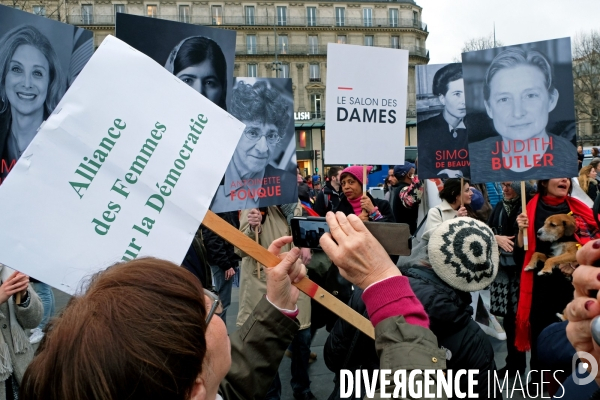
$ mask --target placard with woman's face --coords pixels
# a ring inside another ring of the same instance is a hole
[[[116,37],[152,58],[188,85],[227,111],[230,104],[234,65],[236,38],[235,31],[145,17],[118,13],[116,19]]]
[[[293,203],[298,201],[296,146],[294,126],[292,81],[288,78],[239,78],[235,78],[231,104],[229,112],[246,126],[227,169],[223,180],[213,200],[211,210],[215,212],[223,212]]]
[[[70,25],[8,7],[0,5],[0,184],[5,179],[16,162],[36,135],[41,124],[52,113],[67,89],[93,54],[93,37],[92,32]]]
[[[472,182],[492,182],[569,177],[577,175],[576,134],[570,38],[550,40],[465,53],[462,54],[467,113],[469,117],[467,126]]]
[[[418,175],[420,179],[470,177],[469,165],[468,138],[465,124],[466,120],[466,111],[462,67],[460,63],[421,65],[416,66],[417,123],[418,153]]]

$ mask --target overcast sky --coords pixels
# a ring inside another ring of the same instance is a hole
[[[495,23],[497,39],[505,45],[510,45],[566,37],[574,38],[578,33],[600,28],[600,0],[421,0],[415,0],[417,4],[423,8],[422,19],[428,26],[429,35],[425,44],[430,53],[430,64],[436,64],[452,62],[454,57],[460,58],[460,53],[464,43],[470,39],[491,34]]]

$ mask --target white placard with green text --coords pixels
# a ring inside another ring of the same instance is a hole
[[[326,125],[325,147],[327,151],[326,164],[400,164],[404,162],[404,151],[406,124],[406,111],[408,76],[408,50],[329,43],[327,50]]]
[[[245,126],[171,74],[153,60],[110,35],[104,41],[39,132],[0,188],[0,262],[70,294],[76,293],[82,279],[116,262],[144,256],[154,256],[180,264],[205,214]]]

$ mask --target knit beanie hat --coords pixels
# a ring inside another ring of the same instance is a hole
[[[354,178],[356,178],[362,185],[363,183],[363,166],[361,165],[354,165],[356,166],[352,166],[345,168],[342,172],[342,174],[347,173],[351,174]],[[367,175],[371,171],[373,167],[371,166],[367,166]]]
[[[409,162],[405,162],[404,164],[395,166],[393,172],[394,170],[394,175],[398,180],[402,180],[407,173],[413,168],[415,168],[415,164]]]
[[[484,199],[483,195],[479,190],[474,187],[470,187],[470,188],[472,192],[471,203],[471,207],[474,211],[478,211],[479,210],[483,207],[484,203]]]
[[[445,282],[454,288],[467,292],[482,290],[491,284],[497,275],[499,255],[497,242],[491,229],[485,224],[475,219],[467,217],[458,217],[444,222],[433,232],[428,245],[429,260],[435,273]]]
[[[531,195],[535,194],[537,188],[528,181],[525,181],[525,188],[526,194]],[[512,181],[511,184],[512,189],[516,192],[518,196],[521,196],[521,187],[520,182],[522,181]]]

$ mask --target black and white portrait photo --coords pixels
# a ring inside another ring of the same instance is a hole
[[[152,58],[184,82],[222,108],[228,110],[230,102],[235,52],[235,31],[214,28],[152,18],[119,13],[116,19],[116,37]]]
[[[294,128],[292,82],[287,78],[235,78],[234,87],[229,112],[246,126],[214,199],[210,210],[217,212],[222,212],[293,203],[298,201],[296,166],[296,146]]]
[[[462,53],[467,111],[469,117],[468,132],[472,182],[495,182],[577,176],[576,134],[570,38],[558,39],[466,53]]]
[[[75,79],[93,53],[93,38],[91,32],[46,18],[0,5],[0,183],[4,180],[16,162],[35,136],[42,122],[47,119],[61,99],[68,87]]]
[[[465,123],[466,111],[462,67],[459,62],[449,64],[421,65],[416,66],[417,126],[418,148],[418,174],[421,179],[470,177],[469,166],[468,139]]]

